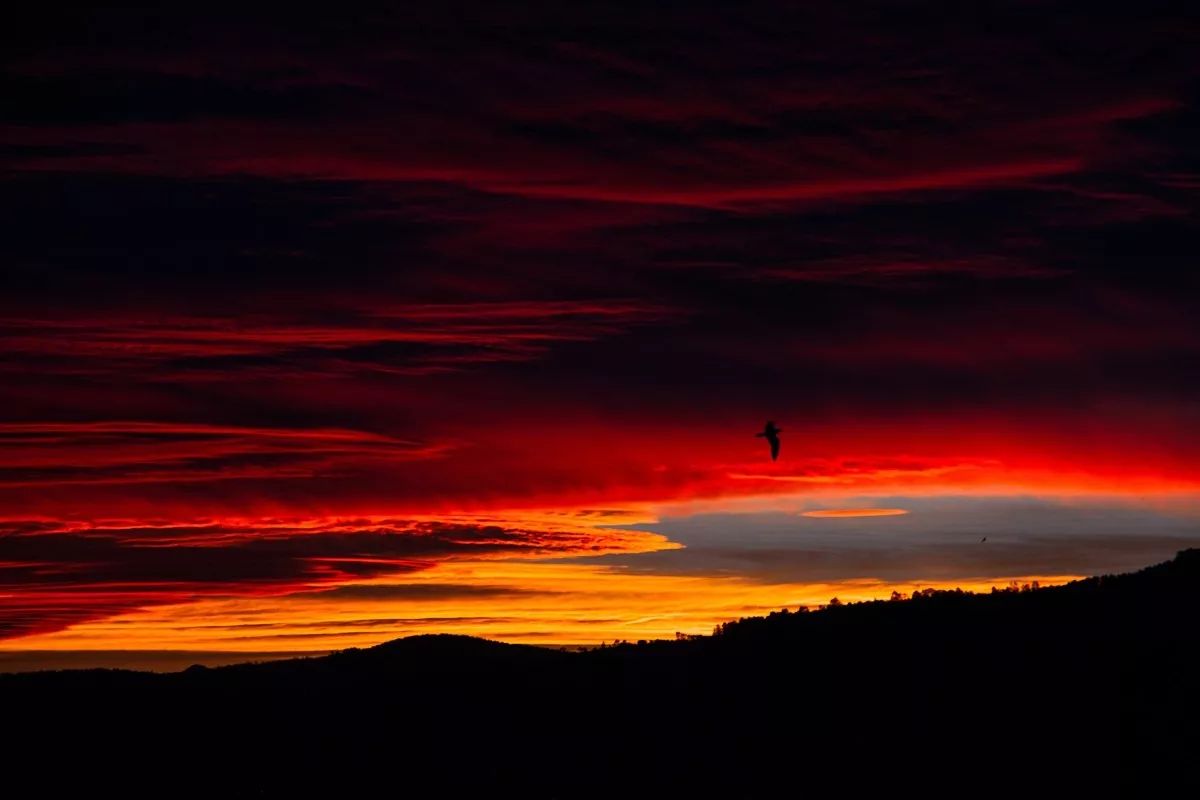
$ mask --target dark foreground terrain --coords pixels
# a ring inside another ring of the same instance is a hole
[[[1057,588],[976,596],[945,592],[908,601],[861,604],[740,621],[702,639],[621,646],[574,654],[460,637],[418,637],[312,659],[188,671],[169,675],[100,670],[0,676],[1,786],[37,786],[37,796],[460,796],[478,788],[495,797],[658,796],[784,797],[939,796],[1200,797],[1200,672],[1197,613],[1200,608],[1200,551],[1190,550],[1163,564],[1130,575],[1096,578]]]

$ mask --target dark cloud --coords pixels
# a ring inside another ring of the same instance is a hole
[[[515,587],[434,583],[413,584],[351,584],[309,593],[296,593],[294,597],[310,596],[321,599],[332,599],[430,601],[452,598],[481,598],[539,595],[550,593],[545,590],[521,589]]]
[[[0,336],[10,368],[18,368],[32,358],[71,374],[140,373],[155,380],[188,379],[229,380],[251,373],[299,377],[305,374],[372,372],[419,375],[458,370],[469,366],[534,360],[556,343],[605,338],[666,317],[671,312],[640,301],[600,300],[591,302],[549,302],[385,305],[375,308],[295,310],[285,314],[184,316],[179,313],[65,320],[25,319],[0,320]]]
[[[6,521],[0,524],[0,593],[6,600],[0,615],[0,638],[44,632],[146,606],[183,602],[201,597],[296,593],[313,598],[423,600],[457,596],[496,596],[514,591],[485,586],[401,585],[338,586],[353,580],[423,570],[447,558],[569,554],[658,547],[663,540],[654,535],[568,527],[539,529],[509,525],[384,519],[380,520],[323,520],[133,524],[129,523],[83,524],[67,521]]]
[[[133,484],[310,477],[323,473],[336,473],[344,464],[400,462],[436,458],[444,454],[445,446],[358,431],[330,429],[294,429],[146,422],[120,422],[112,423],[54,423],[0,424],[1,488],[80,484]]]
[[[185,75],[156,72],[134,73],[113,72],[85,75],[26,75],[10,73],[0,85],[0,91],[18,100],[7,105],[0,114],[0,124],[38,125],[107,124],[138,122],[176,122],[207,117],[242,118],[307,118],[316,112],[334,113],[358,92],[351,86],[256,86],[205,75]]]

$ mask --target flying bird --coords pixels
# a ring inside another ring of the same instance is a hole
[[[980,541],[980,543],[983,543],[987,541],[987,537],[985,535]]]
[[[768,421],[765,426],[762,432],[755,434],[755,436],[765,438],[770,445],[772,462],[776,460],[778,456],[780,448],[780,440],[778,435],[782,429],[776,428],[774,421]]]

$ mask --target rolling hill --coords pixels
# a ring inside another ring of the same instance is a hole
[[[975,595],[932,591],[909,600],[835,606],[816,611],[782,612],[726,624],[710,637],[607,647],[575,653],[454,636],[419,636],[321,657],[159,674],[106,670],[46,672],[0,676],[7,782],[31,781],[53,795],[72,787],[118,789],[126,795],[287,796],[317,795],[458,796],[488,789],[532,797],[643,795],[732,797],[909,795],[928,796],[1194,797],[1200,786],[1200,659],[1200,550],[1188,550],[1168,562],[1128,575],[1098,577],[1054,588]]]

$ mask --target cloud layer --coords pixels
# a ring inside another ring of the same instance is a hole
[[[207,597],[273,595],[313,592],[327,598],[350,596],[400,599],[406,597],[399,587],[335,588],[340,584],[381,575],[395,576],[430,568],[447,559],[520,558],[646,551],[671,546],[659,535],[561,524],[550,529],[472,520],[436,521],[389,519],[283,520],[132,523],[128,521],[85,522],[34,520],[0,522],[0,594],[5,601],[0,612],[0,638],[52,632],[71,625],[154,605],[183,603]],[[410,599],[422,591],[409,589]]]
[[[741,3],[613,4],[418,6],[363,14],[227,12],[186,4],[155,11],[21,8],[11,16],[0,71],[0,215],[0,483],[2,628],[9,636],[207,593],[297,591],[476,554],[576,553],[652,547],[589,524],[564,539],[559,527],[521,523],[532,508],[632,510],[796,493],[1189,494],[1200,484],[1200,280],[1195,269],[1200,185],[1199,31],[1168,3],[1110,9],[1082,3],[891,5]],[[780,463],[768,463],[752,433],[769,417],[786,430]],[[494,515],[492,522],[456,527],[464,515]]]

